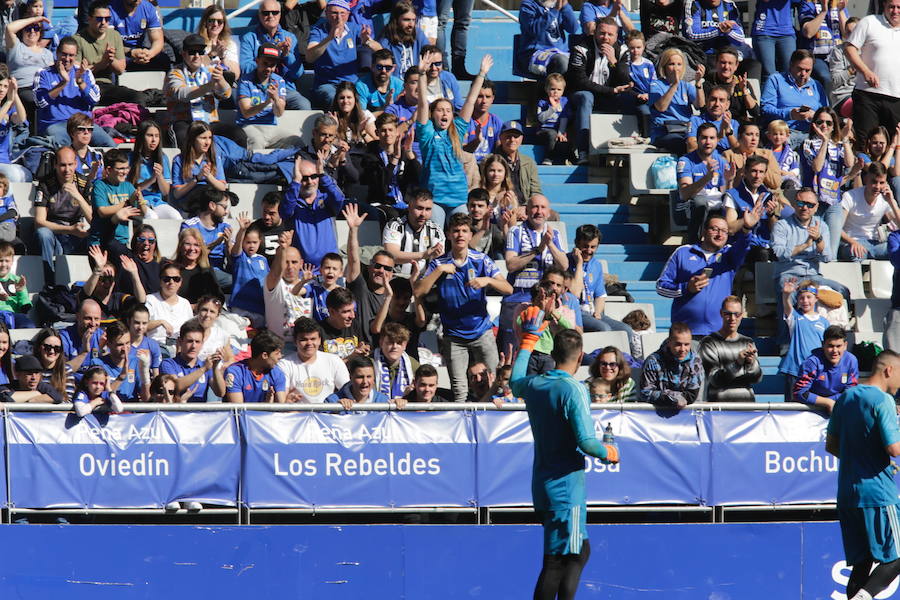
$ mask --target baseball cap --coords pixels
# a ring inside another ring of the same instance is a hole
[[[44,370],[40,361],[34,355],[23,355],[16,360],[15,365],[15,370],[19,372],[39,372]]]
[[[206,40],[198,34],[188,34],[184,39],[182,43],[182,49],[195,48],[206,48]]]
[[[327,2],[327,6],[334,6],[349,11],[351,10],[350,3],[346,0],[330,0]]]
[[[512,120],[504,123],[501,134],[511,131],[515,131],[524,136],[524,129],[522,125],[518,120]]]
[[[279,60],[281,59],[281,52],[278,46],[268,42],[264,42],[266,43],[261,44],[257,52],[257,58],[266,57],[273,58]]]

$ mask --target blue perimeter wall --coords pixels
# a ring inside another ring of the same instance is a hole
[[[472,598],[520,600],[530,598],[541,560],[541,528],[537,526],[405,526],[401,525],[192,527],[172,526],[11,525],[0,527],[0,596],[3,600],[40,598],[91,599],[253,599],[415,599],[432,600]],[[843,600],[847,576],[837,523],[765,523],[759,524],[589,525],[593,553],[582,578],[578,599],[703,600],[773,599],[808,600]],[[880,598],[900,598],[895,586]]]

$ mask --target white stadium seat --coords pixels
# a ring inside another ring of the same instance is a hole
[[[884,320],[891,307],[891,303],[889,299],[859,299],[854,301],[855,311],[857,319],[857,331],[862,332],[880,332],[884,331]]]
[[[620,331],[611,331],[609,332],[597,332],[585,333],[583,336],[584,352],[587,354],[601,348],[608,346],[613,346],[624,352],[629,352],[630,347],[627,333]]]
[[[305,140],[310,139],[316,118],[323,114],[321,111],[314,111],[286,110],[281,117],[278,118],[278,128],[296,135],[300,135]],[[219,109],[219,115],[220,121],[224,123],[233,124],[236,118],[236,110]]]
[[[32,182],[14,182],[10,184],[10,191],[16,202],[17,210],[20,216],[34,216],[33,209],[33,204],[36,187]]]
[[[870,270],[870,283],[872,296],[875,298],[890,298],[892,294],[893,284],[893,275],[894,269],[890,261],[884,260],[873,260],[869,262]]]
[[[278,190],[278,186],[269,184],[235,183],[229,185],[229,190],[237,195],[239,202],[237,206],[231,207],[230,212],[232,216],[236,218],[241,212],[248,212],[251,219],[256,219],[262,217],[261,208],[261,200],[267,193]]]
[[[142,72],[126,72],[118,77],[118,84],[135,90],[160,89],[164,88],[166,73],[165,71],[144,71]]]
[[[619,301],[610,303],[608,301],[605,306],[604,313],[611,318],[621,321],[627,314],[634,310],[642,309],[649,319],[650,323],[650,331],[656,333],[655,318],[655,314],[654,305],[650,303],[632,303]]]
[[[631,188],[632,195],[640,195],[644,194],[653,195],[668,195],[671,190],[663,189],[653,188],[651,169],[653,162],[657,159],[664,156],[672,156],[662,153],[657,153],[634,153],[629,155],[629,161]]]
[[[623,137],[627,137],[638,134],[638,119],[633,115],[609,114],[592,114],[590,121],[590,140],[592,153],[609,152],[608,142],[612,139]],[[619,148],[615,148],[615,152],[619,152]]]
[[[16,329],[9,329],[11,345],[23,340],[30,340],[41,330],[37,328],[20,328]]]
[[[643,351],[643,357],[646,361],[647,357],[658,350],[668,337],[668,331],[660,332],[644,334],[640,335]]]
[[[851,299],[866,299],[863,285],[862,272],[860,263],[848,262],[834,262],[821,263],[819,269],[822,276],[837,282],[841,283],[849,289]]]

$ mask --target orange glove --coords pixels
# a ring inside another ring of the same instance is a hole
[[[520,315],[521,323],[521,328],[523,332],[519,350],[533,351],[536,344],[548,323],[544,319],[544,311],[535,305],[527,307]]]
[[[607,452],[607,456],[604,460],[608,463],[615,464],[619,463],[620,458],[619,453],[617,446],[609,444],[605,444],[603,445]]]

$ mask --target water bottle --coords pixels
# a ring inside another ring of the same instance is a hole
[[[602,443],[607,445],[611,445],[617,447],[611,424],[612,423],[608,423],[604,431],[602,438]],[[605,459],[601,461],[605,464],[611,464]]]

